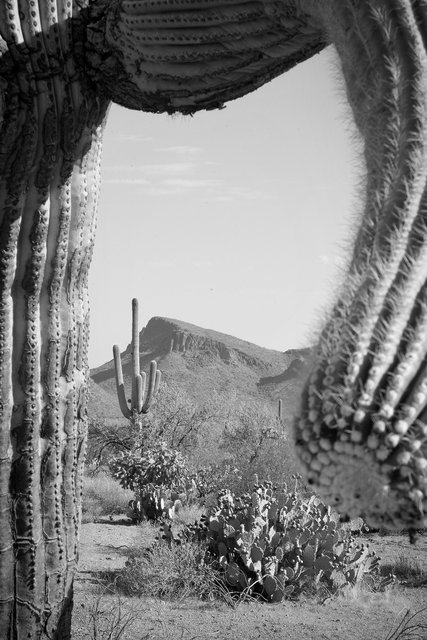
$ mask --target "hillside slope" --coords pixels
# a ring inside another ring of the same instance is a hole
[[[290,410],[299,394],[300,387],[305,375],[305,363],[309,356],[309,350],[291,350],[284,352],[266,349],[235,337],[177,320],[154,316],[140,333],[140,355],[141,369],[148,372],[150,360],[155,359],[163,374],[163,378],[184,389],[196,403],[202,402],[214,393],[228,395],[233,390],[240,399],[262,399],[269,402],[282,398],[286,407]],[[121,415],[117,402],[110,402],[116,395],[114,365],[112,360],[91,371],[91,398],[89,412],[114,418]],[[131,351],[129,344],[122,354],[122,362],[126,388],[130,389]]]

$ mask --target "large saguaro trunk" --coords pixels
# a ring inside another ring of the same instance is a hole
[[[0,549],[0,637],[4,639],[68,637],[73,577],[76,565],[82,471],[86,425],[86,403],[88,320],[87,274],[93,248],[102,127],[107,104],[94,98],[81,82],[68,53],[73,24],[55,21],[56,15],[41,11],[34,1],[27,4],[32,19],[17,21],[13,2],[2,3],[0,15],[1,36],[9,43],[0,60],[3,81],[0,87],[3,107],[0,144]]]
[[[306,25],[306,15],[299,16],[292,1],[258,0],[248,3],[231,0],[153,0],[0,0],[0,638],[5,639],[69,639],[73,578],[77,560],[81,483],[86,423],[88,312],[87,278],[94,237],[102,127],[110,99],[128,107],[153,112],[188,112],[221,106],[223,102],[253,90],[323,48],[325,41],[317,27]]]

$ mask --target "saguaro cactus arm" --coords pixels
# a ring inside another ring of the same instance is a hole
[[[125,418],[130,419],[132,415],[131,409],[129,409],[128,404],[126,397],[124,383],[122,367],[119,346],[114,344],[113,350],[115,369],[116,382],[116,386],[120,408]]]
[[[150,368],[149,381],[147,393],[143,406],[141,408],[141,413],[147,413],[151,404],[152,400],[156,395],[159,389],[161,378],[161,371],[157,367],[157,363],[153,360],[150,364]]]
[[[427,2],[353,2],[333,3],[323,15],[341,58],[349,100],[364,141],[367,169],[366,204],[352,260],[343,289],[329,321],[320,338],[314,368],[304,393],[302,415],[296,429],[297,444],[308,478],[331,504],[351,517],[365,513],[369,523],[395,528],[427,526],[427,312],[427,228],[426,223],[427,185]]]
[[[86,61],[88,72],[100,94],[128,107],[145,111],[191,113],[201,109],[213,109],[223,106],[224,102],[237,98],[250,92],[323,49],[328,41],[318,19],[312,21],[303,4],[294,1],[258,0],[247,2],[232,0],[209,0],[202,2],[191,0],[157,0],[149,3],[139,0],[102,0],[89,5],[87,13],[87,32]]]
[[[125,392],[121,360],[119,346],[114,344],[113,350],[116,379],[116,385],[120,408],[124,416],[128,419],[147,413],[152,402],[158,391],[161,379],[161,372],[157,368],[157,362],[151,360],[147,391],[145,394],[146,382],[146,374],[140,371],[140,367],[138,319],[138,299],[132,299],[132,330],[131,353],[132,375],[131,385],[132,393],[129,407]]]

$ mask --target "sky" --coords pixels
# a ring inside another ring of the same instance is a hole
[[[353,125],[335,55],[330,48],[245,97],[228,103],[224,110],[198,113],[192,117],[147,114],[112,105],[105,133],[97,235],[89,282],[91,305],[90,367],[95,367],[111,359],[113,343],[124,349],[131,340],[131,299],[139,299],[141,329],[152,316],[165,316],[226,333],[271,349],[283,350],[311,345],[336,294],[361,210],[360,198],[363,182],[362,149]]]

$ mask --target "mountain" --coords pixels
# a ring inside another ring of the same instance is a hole
[[[154,316],[140,333],[140,355],[141,369],[148,372],[150,361],[156,360],[165,381],[170,381],[183,388],[196,403],[201,402],[214,392],[220,395],[234,391],[239,399],[258,399],[269,402],[276,402],[279,397],[290,411],[294,409],[305,374],[305,366],[310,354],[310,349],[294,349],[283,352],[267,349],[232,336],[177,320]],[[112,418],[121,417],[116,394],[114,364],[112,360],[90,371],[91,375],[89,413]],[[130,391],[131,357],[131,344],[121,354],[125,386]]]

